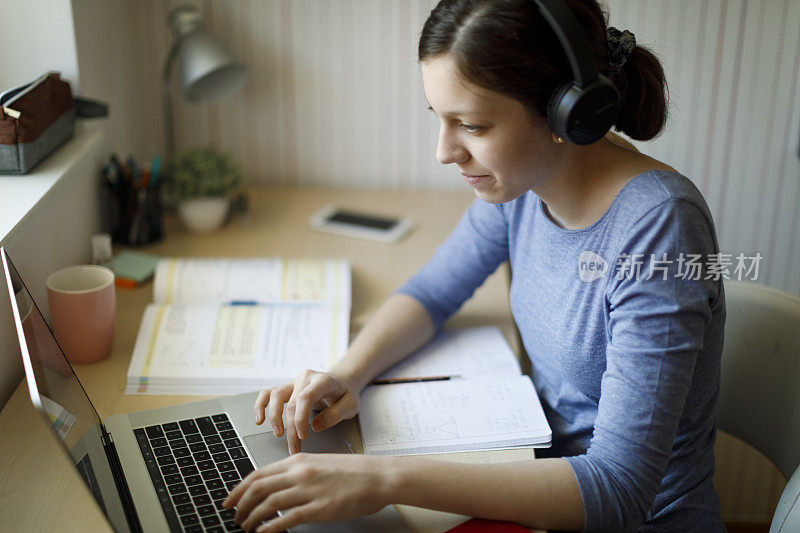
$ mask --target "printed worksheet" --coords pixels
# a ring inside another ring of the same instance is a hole
[[[304,369],[326,370],[344,354],[347,344],[345,311],[333,309],[325,303],[287,303],[240,306],[199,306],[150,304],[144,314],[128,374],[128,393],[173,394],[225,394],[233,388],[241,392],[292,379]]]
[[[339,260],[314,260],[269,258],[215,259],[166,259],[159,261],[156,268],[153,299],[155,303],[208,304],[225,304],[239,302],[269,303],[291,301],[318,302],[337,302],[349,305],[351,291],[349,263]]]
[[[333,259],[248,258],[244,259],[216,258],[212,259],[163,259],[157,264],[154,282],[154,303],[147,307],[142,318],[127,377],[126,394],[183,394],[214,395],[253,391],[292,379],[304,369],[328,370],[344,353],[348,342],[351,299],[351,278],[349,262]]]

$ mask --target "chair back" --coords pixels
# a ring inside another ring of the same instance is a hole
[[[775,464],[786,478],[790,478],[800,463],[800,298],[763,285],[747,282],[725,281],[725,291],[727,315],[722,360],[721,387],[717,410],[719,427],[758,449]]]
[[[772,522],[771,532],[800,530],[795,528],[800,524],[800,431],[800,298],[763,285],[747,282],[725,281],[725,291],[727,315],[722,360],[720,395],[717,408],[718,426],[722,429],[756,448],[772,461],[789,482],[782,496]]]
[[[773,518],[769,532],[772,533],[797,533],[800,529],[800,468],[798,468],[788,482],[781,496]]]

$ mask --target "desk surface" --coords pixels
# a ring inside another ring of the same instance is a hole
[[[141,250],[165,256],[230,257],[264,256],[310,258],[343,257],[352,263],[353,292],[351,330],[358,331],[379,304],[426,261],[455,225],[462,212],[474,197],[471,193],[433,192],[419,193],[331,189],[261,188],[248,191],[250,210],[248,217],[236,216],[224,230],[205,236],[188,235],[171,216],[166,218],[166,240]],[[11,531],[47,530],[58,524],[60,531],[109,531],[108,526],[77,474],[61,454],[31,405],[24,380],[0,413],[0,526]],[[152,298],[152,283],[133,290],[118,289],[116,332],[111,356],[105,361],[88,365],[77,365],[75,369],[101,417],[198,400],[202,397],[134,396],[124,394],[126,373],[142,313]],[[309,229],[308,221],[312,214],[328,204],[380,214],[413,217],[417,228],[400,243],[388,244],[320,233]],[[517,354],[519,345],[508,308],[507,270],[498,269],[447,325],[467,326],[492,324],[500,326]],[[462,521],[463,517],[400,506],[400,511],[416,530],[442,531]],[[494,462],[533,457],[531,450],[448,454],[447,460]]]

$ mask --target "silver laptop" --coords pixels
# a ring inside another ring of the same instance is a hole
[[[241,531],[233,521],[233,511],[222,509],[221,502],[235,485],[253,469],[288,456],[286,437],[279,439],[254,423],[252,408],[257,392],[138,412],[101,419],[59,346],[51,330],[4,249],[0,246],[0,252],[30,394],[33,403],[82,477],[98,505],[115,531],[226,532]],[[344,522],[307,524],[291,530],[299,532],[341,531],[346,532],[409,531],[408,527],[391,505],[376,514]],[[303,451],[349,453],[348,447],[336,430],[313,433],[303,443]]]

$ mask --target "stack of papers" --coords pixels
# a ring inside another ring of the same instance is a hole
[[[154,303],[147,306],[141,323],[127,377],[126,394],[193,395],[226,395],[256,390],[293,380],[303,369],[327,370],[345,353],[348,341],[351,298],[351,280],[349,263],[338,260],[258,259],[166,259],[158,262],[154,282]]]

